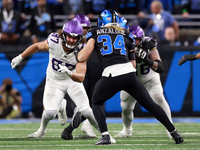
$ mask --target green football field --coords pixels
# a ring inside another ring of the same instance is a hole
[[[33,133],[39,128],[40,122],[35,123],[8,123],[0,124],[0,149],[9,149],[20,150],[29,149],[33,150],[40,149],[44,150],[48,149],[52,149],[56,150],[61,149],[67,149],[65,150],[74,149],[80,150],[87,149],[97,149],[108,150],[115,149],[119,150],[130,149],[138,149],[142,150],[149,149],[159,150],[163,149],[170,150],[172,149],[177,150],[177,149],[184,150],[200,149],[200,123],[174,123],[176,128],[183,137],[184,139],[184,144],[176,145],[174,140],[168,138],[167,136],[166,129],[159,123],[133,123],[133,134],[131,138],[126,138],[116,139],[116,144],[109,145],[105,146],[95,146],[94,143],[100,138],[100,134],[95,130],[94,130],[98,138],[87,138],[86,134],[81,131],[80,127],[73,132],[74,140],[64,140],[60,138],[63,130],[69,123],[67,123],[64,127],[59,125],[59,123],[51,122],[49,124],[45,138],[39,138],[35,139],[31,138],[27,138],[27,135]],[[109,133],[113,136],[117,133],[122,129],[122,123],[108,123]]]

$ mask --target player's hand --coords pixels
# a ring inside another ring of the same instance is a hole
[[[141,49],[140,49],[136,51],[136,56],[142,59],[143,61],[147,56],[147,52]]]
[[[187,61],[192,61],[196,59],[196,55],[183,55],[179,60],[178,65],[180,66],[186,62]]]
[[[21,54],[17,56],[12,59],[11,64],[13,70],[17,65],[21,64],[19,63],[23,60],[23,56],[22,58]]]
[[[73,73],[72,74],[72,70],[71,72],[67,67],[60,64],[59,63],[59,67],[58,71],[64,73],[65,73],[69,76],[71,77]]]

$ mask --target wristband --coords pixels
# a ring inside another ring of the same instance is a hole
[[[147,58],[142,61],[146,62],[144,63],[150,67],[152,67],[154,63],[154,61],[153,60],[148,58],[148,55]]]
[[[68,76],[72,77],[73,73],[73,72],[69,70],[68,73],[67,71]]]
[[[23,58],[20,53],[19,57],[22,61],[23,59]]]

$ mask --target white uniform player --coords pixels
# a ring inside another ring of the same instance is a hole
[[[138,26],[131,26],[130,30],[136,38],[136,56],[137,63],[136,67],[137,71],[137,75],[149,93],[151,97],[157,104],[161,106],[167,115],[170,121],[172,122],[171,116],[171,112],[168,104],[163,94],[163,90],[160,79],[160,73],[164,71],[164,68],[160,58],[159,53],[157,49],[157,44],[156,40],[149,37],[144,37],[144,33],[142,29]],[[122,114],[123,126],[123,130],[114,136],[116,138],[130,137],[132,134],[132,121],[134,117],[133,110],[137,101],[130,95],[126,92],[125,91],[121,91],[120,96],[121,100]],[[171,134],[167,131],[169,138],[171,138]]]
[[[77,46],[82,38],[83,30],[81,24],[77,21],[72,20],[63,25],[63,29],[58,33],[51,33],[45,41],[34,44],[29,47],[21,54],[13,59],[11,63],[12,68],[14,68],[26,57],[40,50],[49,50],[49,64],[48,62],[46,81],[43,98],[44,112],[43,110],[41,125],[37,132],[35,132],[27,136],[30,138],[36,138],[45,136],[47,126],[50,120],[54,119],[54,118],[58,112],[59,121],[61,125],[65,124],[67,120],[66,111],[66,101],[67,100],[63,99],[67,92],[76,105],[83,116],[85,116],[96,129],[99,130],[98,126],[91,109],[89,105],[89,101],[86,93],[82,83],[84,79],[86,70],[86,62],[80,63],[77,62],[75,54]]]

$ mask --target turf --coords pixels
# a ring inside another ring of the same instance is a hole
[[[178,150],[177,149],[185,150],[200,149],[200,123],[174,123],[177,129],[184,139],[184,144],[179,145],[175,144],[174,140],[168,138],[165,127],[158,123],[133,123],[133,132],[132,137],[128,138],[124,138],[116,139],[117,143],[115,144],[104,146],[95,146],[94,143],[100,138],[100,134],[94,129],[97,138],[87,138],[86,134],[81,131],[80,127],[73,132],[74,140],[64,140],[60,138],[61,134],[63,130],[69,123],[67,123],[64,127],[59,125],[58,123],[51,123],[50,121],[45,138],[39,138],[35,139],[31,138],[27,138],[27,135],[32,133],[36,131],[39,127],[40,123],[33,123],[11,124],[0,124],[0,149],[12,149],[19,150],[28,149],[32,150],[41,149],[43,150],[48,149],[60,150],[59,149],[93,149],[91,150],[98,149],[108,150],[115,149],[119,150],[130,149],[137,149],[141,150],[150,149],[158,150],[165,149],[167,150],[172,149]],[[122,128],[122,123],[108,123],[109,132],[113,136],[119,132]]]

